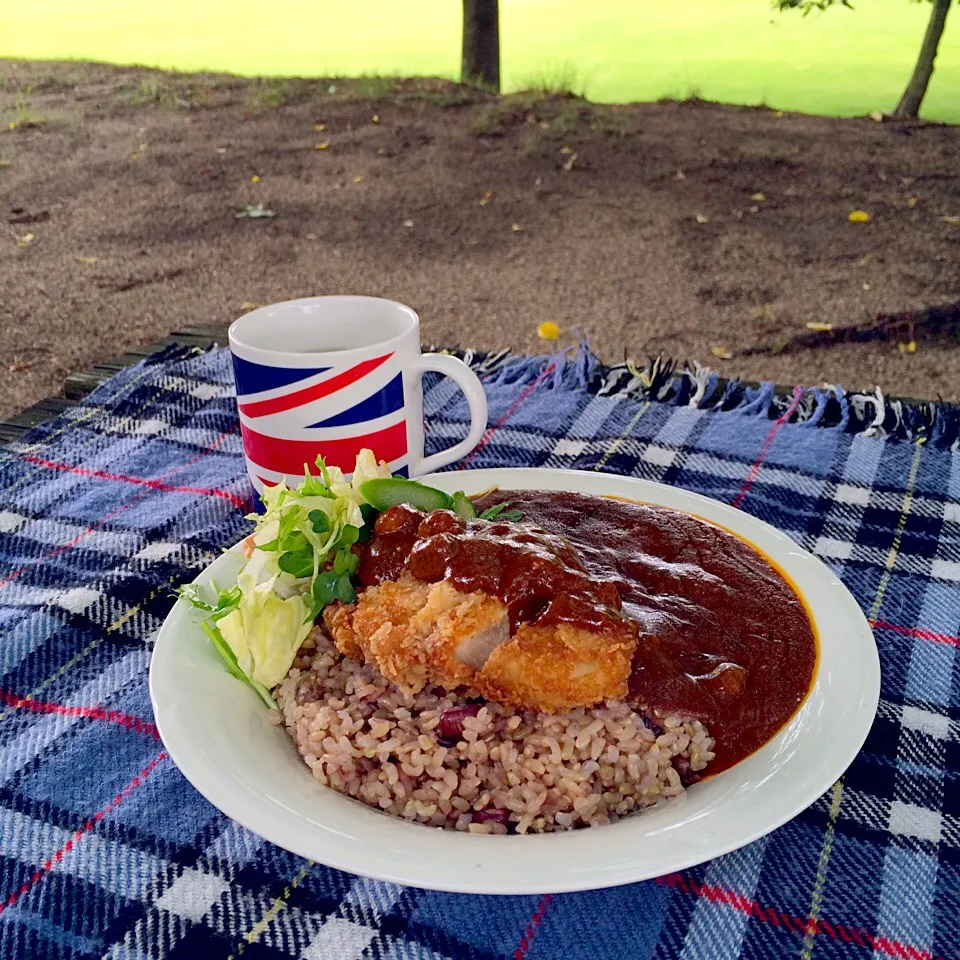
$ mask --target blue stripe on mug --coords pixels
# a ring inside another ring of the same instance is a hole
[[[325,372],[331,368],[327,367],[303,368],[276,367],[254,363],[233,355],[233,362],[237,395],[243,396],[283,387]]]
[[[404,404],[402,375],[400,373],[381,390],[352,407],[330,418],[309,425],[310,428],[324,428],[351,425],[375,419],[401,410]]]

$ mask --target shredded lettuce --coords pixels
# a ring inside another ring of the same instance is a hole
[[[303,479],[294,490],[282,484],[265,488],[261,498],[266,512],[246,517],[256,523],[252,538],[253,551],[230,590],[220,590],[211,583],[212,599],[193,583],[179,588],[178,595],[206,615],[201,625],[231,674],[251,686],[269,707],[276,706],[269,691],[287,675],[297,652],[324,606],[335,601],[350,603],[357,597],[353,581],[359,560],[351,548],[359,540],[368,538],[376,513],[363,499],[358,490],[366,480],[390,477],[390,468],[365,449],[358,457],[352,478],[348,480],[340,470],[317,460],[319,475],[311,474],[305,465]]]

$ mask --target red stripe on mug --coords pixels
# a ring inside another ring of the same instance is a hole
[[[249,417],[255,418],[286,411],[327,396],[354,383],[393,357],[393,353],[377,358],[370,359],[310,387],[269,399],[246,404],[242,403],[238,404],[240,412]]]
[[[332,440],[301,440],[279,439],[260,434],[241,423],[244,449],[249,460],[263,468],[290,477],[303,476],[304,464],[313,465],[318,453],[322,453],[328,466],[337,467],[348,473],[353,471],[359,450],[370,448],[378,459],[393,462],[407,454],[406,421],[401,422],[376,432],[354,437]]]

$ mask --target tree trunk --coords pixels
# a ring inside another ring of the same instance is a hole
[[[462,82],[484,86],[496,91],[500,89],[499,13],[497,0],[463,0]]]
[[[918,117],[920,106],[928,87],[929,82],[934,70],[934,64],[939,43],[944,30],[946,19],[952,0],[933,0],[933,6],[919,55],[912,76],[900,101],[893,113],[893,117],[911,119]]]

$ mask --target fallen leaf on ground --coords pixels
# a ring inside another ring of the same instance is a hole
[[[537,334],[540,339],[551,341],[557,340],[561,334],[559,326],[555,323],[551,321],[546,321],[539,324],[537,328]]]
[[[37,362],[37,360],[33,360],[31,361],[22,361],[11,364],[8,368],[8,372],[12,373],[16,373],[24,371],[34,366]]]
[[[773,115],[777,118],[781,118],[785,115],[783,111],[775,111]]]
[[[325,123],[314,123],[314,132],[323,132],[326,128]]]
[[[861,268],[865,267],[870,264],[873,258],[873,254],[867,254],[862,257],[856,262],[856,266]]]
[[[221,148],[217,148],[216,152],[221,155],[226,153],[227,149],[223,147],[219,147]]]
[[[3,157],[0,161],[0,168],[9,168],[11,165],[11,161]]]
[[[697,213],[695,216],[696,222],[700,224],[704,224],[709,223],[709,217],[701,213]]]
[[[944,216],[942,219],[947,223],[954,225],[960,225],[960,216]]]
[[[711,353],[716,357],[720,359],[727,360],[732,359],[733,355],[725,346],[715,345],[710,348]]]
[[[674,181],[682,181],[686,179],[686,175],[682,169],[678,169],[673,176]]]
[[[240,309],[245,312],[249,312],[260,308],[262,305],[257,303],[249,302],[245,302],[241,304]]]
[[[492,191],[487,191],[479,201],[479,205],[484,206],[488,204],[493,195]]]
[[[358,184],[362,182],[364,178],[362,175],[357,175],[352,178],[352,182],[355,184]]]
[[[257,204],[248,204],[236,212],[236,218],[248,218],[252,219],[269,218],[273,218],[275,215],[274,211],[266,208],[261,202]]]
[[[916,206],[918,202],[918,198],[914,196],[910,196],[906,201],[908,207],[912,207]]]
[[[869,291],[871,289],[871,285],[866,282],[862,282],[862,287],[865,291]]]
[[[848,214],[848,220],[853,223],[867,223],[871,218],[868,212],[861,210],[854,210]]]
[[[74,255],[73,258],[76,262],[84,264],[92,264],[98,262],[100,258],[96,256],[90,256]]]
[[[561,147],[559,152],[564,155],[570,155],[573,151],[570,146],[565,145]]]
[[[517,223],[513,223],[511,228],[513,232],[517,233],[519,232],[523,232],[525,228],[521,224]]]
[[[884,114],[880,111],[874,111],[869,114],[870,118],[876,122],[881,123],[884,121]]]
[[[259,183],[261,178],[257,175],[253,175],[251,178],[251,182],[254,183]]]
[[[914,183],[916,178],[910,177],[901,177],[901,182],[905,187],[909,187]]]
[[[765,194],[761,192],[757,192],[752,195],[750,199],[754,201],[761,202],[766,200]]]
[[[907,343],[898,343],[898,349],[901,353],[908,354],[914,354],[918,351],[918,346],[915,340],[913,340]]]
[[[36,238],[32,232],[16,237],[16,243],[17,247],[24,248],[30,246]]]
[[[379,124],[380,120],[379,115],[375,114],[371,117],[371,122],[375,124]]]
[[[411,219],[407,219],[403,221],[403,226],[406,228],[412,228],[414,225],[414,221]]]
[[[478,245],[479,241],[476,239],[468,239],[465,241],[467,246],[474,246]]]
[[[315,144],[314,149],[320,151],[328,149],[329,145],[329,141],[324,141]]]
[[[805,326],[808,329],[818,332],[828,332],[833,330],[832,324],[824,322],[807,322]]]
[[[305,239],[312,241],[317,240],[319,235],[316,233],[310,232],[305,235]]]
[[[573,151],[563,165],[563,169],[568,172],[569,172],[573,169],[574,165],[578,158],[578,153]]]

